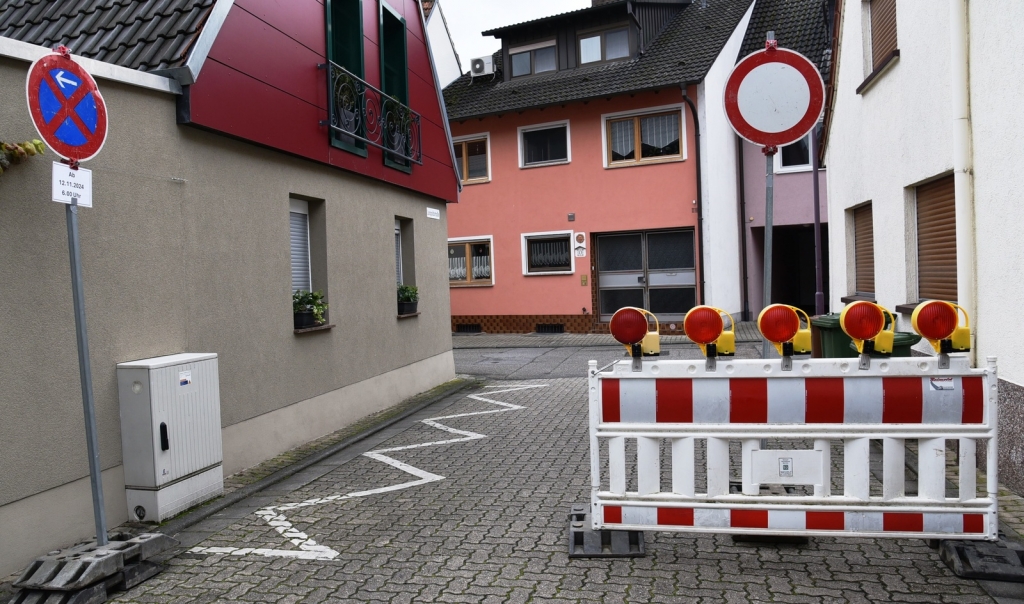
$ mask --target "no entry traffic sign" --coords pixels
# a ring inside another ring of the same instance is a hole
[[[727,82],[725,90],[725,106],[727,116],[734,130],[743,138],[753,143],[767,147],[776,147],[792,143],[804,137],[814,126],[822,114],[824,103],[824,83],[815,65],[801,54],[790,50],[770,46],[765,50],[750,54],[737,64]]]
[[[74,161],[86,161],[100,152],[107,134],[107,113],[105,104],[94,80],[88,72],[67,55],[57,53],[39,58],[30,66],[26,87],[28,106],[33,122],[43,141],[60,157]]]

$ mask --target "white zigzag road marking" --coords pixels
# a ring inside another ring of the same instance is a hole
[[[458,418],[507,412],[525,408],[521,406],[496,400],[473,394],[467,398],[496,405],[502,408],[484,411],[463,413],[420,420],[423,424],[462,437],[370,451],[362,455],[391,466],[417,477],[417,480],[374,489],[334,495],[260,509],[255,513],[299,549],[287,550],[264,548],[206,547],[193,547],[189,553],[219,554],[238,556],[252,555],[268,557],[281,557],[312,560],[334,560],[340,553],[327,546],[321,545],[304,533],[295,528],[293,524],[282,512],[314,506],[332,502],[393,492],[439,481],[445,477],[412,466],[383,454],[414,449],[484,439],[486,435],[453,428],[438,422]],[[543,384],[512,387],[494,386],[484,386],[488,388],[503,388],[487,392],[488,396],[547,386]]]

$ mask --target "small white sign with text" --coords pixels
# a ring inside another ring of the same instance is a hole
[[[91,170],[80,168],[76,170],[65,164],[58,162],[53,162],[52,177],[52,201],[68,204],[76,204],[83,207],[92,207],[92,175]]]
[[[440,210],[436,208],[427,208],[427,217],[431,219],[440,219]]]

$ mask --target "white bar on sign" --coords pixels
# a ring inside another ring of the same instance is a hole
[[[638,492],[641,496],[660,492],[660,439],[641,437],[637,437],[637,460]]]
[[[611,492],[621,495],[625,493],[626,485],[625,456],[625,437],[614,437],[608,439],[609,472],[610,488]]]
[[[883,442],[883,501],[905,496],[905,439],[885,438]]]
[[[814,495],[817,497],[829,497],[831,494],[831,478],[830,474],[831,466],[831,444],[829,440],[821,439],[814,440],[814,449],[821,453],[821,483],[814,485]]]
[[[75,204],[84,207],[92,207],[92,174],[91,170],[80,168],[76,170],[65,164],[58,162],[52,162],[52,201],[68,204]]]
[[[918,466],[919,497],[933,501],[943,501],[945,497],[945,475],[946,447],[944,438],[932,438],[928,439],[919,439],[918,444],[918,451],[919,455]]]
[[[976,498],[977,478],[976,440],[967,438],[958,439],[960,444],[959,453],[959,458],[960,462],[959,471],[959,499],[963,501]]]
[[[625,423],[656,423],[656,383],[654,379],[631,379],[629,380],[620,380],[619,384],[620,390],[620,422]]]
[[[754,457],[759,452],[760,444],[760,439],[743,439],[742,444],[741,477],[742,483],[742,491],[744,495],[759,495],[759,484],[755,477],[754,469]]]
[[[695,449],[694,437],[685,437],[672,440],[672,469],[673,493],[692,497],[695,493],[694,481],[695,477],[694,455]]]
[[[707,494],[710,497],[729,495],[729,474],[730,470],[729,443],[728,439],[708,438],[706,444],[707,470]]]
[[[869,499],[870,488],[870,471],[869,467],[870,447],[870,440],[866,438],[849,438],[844,441],[844,492],[846,497],[865,500]]]
[[[632,525],[657,525],[657,508],[651,507],[627,506],[623,506],[622,511],[622,520],[623,524]]]

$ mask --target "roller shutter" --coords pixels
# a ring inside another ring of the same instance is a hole
[[[855,287],[857,295],[873,295],[875,291],[874,274],[873,221],[873,215],[871,203],[854,210],[855,236],[855,270],[856,282]]]
[[[896,0],[871,0],[870,8],[872,56],[873,69],[878,69],[897,47]]]
[[[917,187],[918,273],[920,299],[937,299],[951,301],[957,300],[956,235],[954,180],[953,176],[948,176],[924,185]]]

